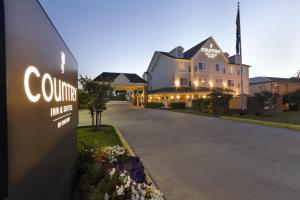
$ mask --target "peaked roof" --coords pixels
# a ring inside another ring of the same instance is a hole
[[[121,74],[125,75],[128,79],[130,82],[135,83],[148,83],[145,80],[136,74],[130,73],[118,73],[108,72],[104,72],[102,73],[93,80],[104,81],[113,81]]]
[[[205,40],[196,45],[190,49],[184,52],[184,58],[189,59],[193,57],[201,48],[211,37],[210,37]]]
[[[166,52],[156,51],[156,52],[169,57],[177,59],[185,59],[187,58],[176,57],[171,55],[170,53]]]
[[[250,78],[250,84],[262,83],[273,82],[292,83],[300,83],[300,79],[292,78],[287,78],[271,77],[252,77],[254,78]]]

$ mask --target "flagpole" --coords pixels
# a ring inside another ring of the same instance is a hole
[[[239,47],[240,49],[240,68],[241,84],[241,109],[243,113],[244,110],[244,93],[243,89],[244,91],[243,77],[243,73],[242,58],[242,47],[241,32],[241,26],[239,27],[240,35]],[[240,2],[238,2],[238,6],[239,16],[240,14]]]

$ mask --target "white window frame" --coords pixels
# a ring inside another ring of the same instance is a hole
[[[202,62],[199,62],[197,68],[198,72],[199,72],[203,73],[207,71],[207,64]],[[200,64],[202,65],[201,68],[203,69],[200,69]]]

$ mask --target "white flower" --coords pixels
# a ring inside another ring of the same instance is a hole
[[[104,200],[109,200],[109,195],[106,193],[105,192]]]
[[[116,186],[116,192],[118,196],[120,196],[124,194],[124,188],[121,184],[120,188],[119,186]]]
[[[113,176],[115,173],[116,169],[114,168],[109,172],[110,176]]]

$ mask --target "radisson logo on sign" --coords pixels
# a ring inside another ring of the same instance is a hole
[[[71,103],[77,101],[77,88],[66,82],[55,77],[53,77],[48,73],[41,74],[37,67],[33,66],[29,66],[25,71],[24,76],[24,89],[27,97],[29,101],[33,103],[37,103],[41,101],[48,102],[54,102],[62,104],[63,103],[67,104],[55,107],[51,107],[49,111],[52,121],[57,123],[57,128],[60,128],[69,122],[70,122],[70,116],[72,113],[73,107]],[[42,90],[35,93],[33,91],[31,88],[31,83],[34,78],[35,82],[37,78],[40,83],[41,89]],[[66,60],[64,52],[61,52],[61,64],[60,68],[63,75],[65,71]]]

